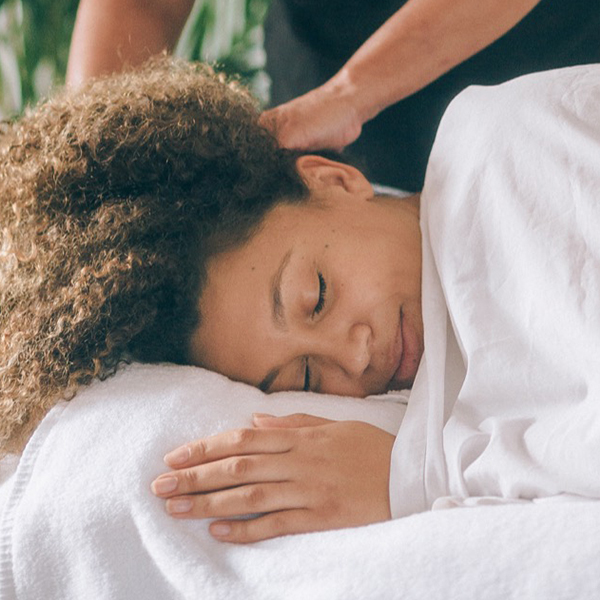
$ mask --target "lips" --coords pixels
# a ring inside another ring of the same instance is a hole
[[[402,371],[404,351],[405,351],[405,346],[403,330],[404,316],[402,307],[401,307],[396,335],[394,341],[390,354],[391,354],[391,367],[393,371],[387,387],[389,390],[398,389],[399,378]]]
[[[393,387],[389,388],[392,389],[400,389],[396,386],[398,385],[394,386],[394,384],[401,384],[403,380],[402,377],[402,363],[401,361],[400,365],[392,377],[390,383]]]
[[[411,328],[404,318],[403,308],[401,306],[400,313],[400,317],[396,339],[394,344],[395,362],[394,361],[395,370],[387,386],[387,390],[411,389],[421,356],[419,340],[415,333]]]

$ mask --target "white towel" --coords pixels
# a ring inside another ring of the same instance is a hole
[[[156,476],[167,470],[162,461],[163,454],[185,442],[229,428],[250,425],[252,412],[283,414],[302,411],[327,417],[363,419],[396,434],[405,406],[393,401],[348,399],[298,393],[267,395],[246,385],[234,383],[221,376],[191,367],[134,365],[112,378],[82,391],[73,401],[55,407],[35,432],[19,464],[2,520],[2,572],[3,598],[9,597],[12,579],[18,598],[166,598],[201,589],[200,580],[187,574],[198,564],[210,565],[216,580],[226,575],[228,567],[218,568],[228,549],[208,536],[205,521],[178,523],[164,512],[164,502],[152,496],[149,485]]]
[[[249,424],[251,411],[279,414],[301,411],[332,417],[362,419],[392,431],[399,426],[405,407],[395,403],[364,401],[296,393],[269,395],[196,368],[133,365],[109,380],[91,386],[72,401],[54,409],[36,431],[21,460],[0,527],[0,599],[5,600],[125,600],[208,599],[357,600],[385,598],[421,599],[504,600],[511,598],[541,598],[545,600],[596,599],[600,596],[600,534],[600,504],[586,503],[540,506],[523,505],[439,511],[366,527],[286,537],[244,546],[222,544],[211,539],[205,521],[178,521],[165,514],[162,502],[148,490],[152,479],[164,470],[162,454],[180,444],[222,429]]]

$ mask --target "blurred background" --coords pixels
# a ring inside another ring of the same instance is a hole
[[[64,84],[70,40],[79,0],[0,0],[0,118],[12,117],[22,112],[25,107],[48,95],[54,87]],[[262,24],[270,0],[197,0],[194,6],[175,53],[192,60],[201,60],[218,64],[221,69],[232,74],[239,74],[242,79],[264,103],[267,99],[269,82],[263,70],[265,59],[263,47]]]

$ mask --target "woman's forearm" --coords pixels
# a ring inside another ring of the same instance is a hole
[[[193,0],[81,0],[78,11],[72,38],[67,71],[67,84],[76,85],[89,77],[121,70],[124,65],[133,65],[141,63],[151,55],[173,49],[194,3]]]
[[[518,23],[538,4],[539,0],[409,0],[363,44],[334,78],[328,83],[338,88],[339,93],[351,95],[363,123],[371,119],[385,108],[419,90],[496,40]]]

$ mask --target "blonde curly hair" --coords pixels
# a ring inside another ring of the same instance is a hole
[[[217,252],[239,245],[250,237],[274,203],[303,201],[308,190],[295,169],[295,155],[279,148],[273,137],[259,125],[255,102],[242,87],[221,77],[205,66],[162,58],[148,63],[143,69],[94,81],[78,91],[67,90],[32,110],[15,123],[3,125],[0,134],[0,455],[20,451],[35,426],[58,400],[72,398],[78,387],[114,373],[123,360],[187,363],[189,337],[200,321],[197,307],[205,277],[205,261]]]

